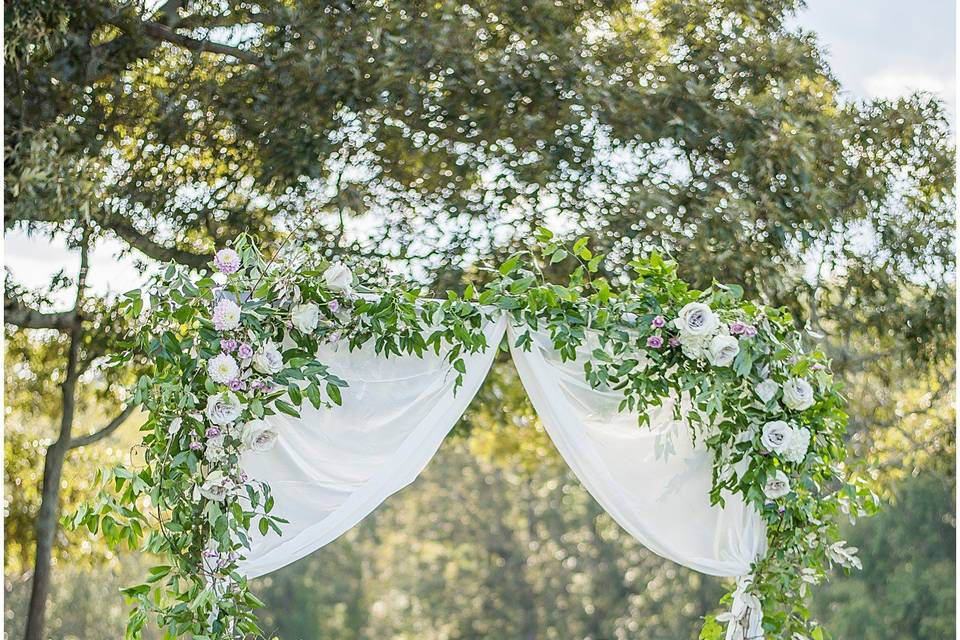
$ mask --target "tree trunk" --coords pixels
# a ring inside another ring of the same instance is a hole
[[[58,440],[48,448],[45,458],[41,502],[36,524],[36,539],[35,562],[24,640],[43,640],[46,605],[50,589],[53,547],[58,526],[60,482],[67,448],[62,440]]]
[[[45,455],[40,508],[37,516],[35,562],[24,640],[44,640],[44,628],[46,607],[50,589],[53,547],[58,526],[60,486],[65,457],[71,443],[71,434],[75,410],[79,352],[82,339],[81,310],[88,266],[88,252],[89,232],[84,228],[82,243],[80,248],[81,258],[64,381],[62,385],[62,407],[59,436],[48,449]]]

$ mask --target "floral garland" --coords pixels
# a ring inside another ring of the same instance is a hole
[[[247,236],[215,254],[213,275],[195,279],[172,265],[152,288],[124,295],[124,312],[142,321],[144,329],[115,365],[146,355],[153,369],[137,383],[133,398],[149,413],[142,430],[143,463],[138,469],[119,467],[107,473],[97,502],[80,508],[66,523],[101,532],[107,541],[163,555],[169,563],[152,567],[144,583],[123,590],[133,603],[126,637],[137,638],[150,617],[175,636],[216,639],[260,634],[254,610],[262,605],[237,570],[253,528],[281,533],[284,520],[271,514],[274,502],[268,485],[242,472],[241,457],[270,449],[280,436],[260,419],[280,412],[297,417],[304,401],[318,408],[340,403],[344,382],[313,356],[321,345],[342,340],[352,349],[371,341],[382,354],[444,353],[461,384],[466,365],[461,355],[487,348],[482,326],[492,314],[507,313],[519,332],[516,346],[529,349],[532,330],[547,329],[562,358],[573,359],[589,338],[598,344],[584,368],[588,383],[623,391],[621,410],[641,410],[671,397],[684,397],[692,433],[714,453],[712,502],[722,504],[726,493],[738,493],[758,509],[767,525],[769,551],[726,597],[730,612],[707,618],[700,638],[715,638],[740,639],[764,637],[823,638],[804,604],[808,584],[817,584],[832,566],[859,566],[855,551],[838,539],[836,521],[840,512],[854,518],[876,510],[876,498],[844,468],[846,419],[839,390],[822,351],[804,354],[788,313],[741,300],[741,288],[716,284],[705,291],[692,290],[676,276],[676,264],[655,254],[630,264],[638,277],[617,293],[597,274],[600,262],[582,238],[568,248],[545,229],[538,230],[541,257],[550,264],[571,258],[579,263],[565,285],[546,281],[537,256],[515,255],[499,267],[485,287],[431,301],[419,287],[385,276],[378,266],[331,263],[308,251],[279,262],[265,260]]]

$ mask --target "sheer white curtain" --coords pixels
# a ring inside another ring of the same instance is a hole
[[[354,526],[385,499],[415,479],[473,398],[489,369],[507,324],[504,317],[485,326],[488,350],[466,357],[467,371],[463,387],[453,395],[454,374],[441,356],[378,356],[370,346],[352,352],[344,346],[325,348],[319,359],[348,382],[341,407],[316,411],[307,405],[300,419],[275,415],[269,419],[281,436],[270,452],[246,455],[243,464],[250,476],[270,483],[276,502],[275,513],[289,520],[281,535],[253,533],[254,544],[242,568],[251,578],[273,571],[324,546]],[[531,351],[511,350],[523,383],[551,439],[586,488],[622,527],[657,554],[703,573],[722,576],[747,575],[753,560],[765,550],[765,530],[760,516],[737,496],[728,496],[724,508],[710,505],[711,456],[702,446],[694,447],[685,423],[673,420],[670,406],[653,409],[650,428],[638,428],[636,414],[618,412],[619,393],[592,389],[583,379],[583,361],[562,363],[545,334],[537,333]]]
[[[350,384],[342,390],[342,405],[318,410],[304,403],[300,419],[282,415],[269,417],[269,423],[280,432],[277,444],[268,452],[247,454],[241,463],[250,477],[269,483],[275,500],[274,513],[288,520],[281,537],[271,531],[265,536],[253,532],[253,546],[240,570],[252,578],[278,569],[326,545],[353,527],[388,497],[414,480],[429,461],[476,393],[487,374],[504,333],[505,322],[502,317],[484,327],[488,348],[483,353],[465,354],[466,372],[462,387],[454,394],[455,373],[443,357],[432,354],[386,357],[375,353],[372,342],[353,352],[344,344],[326,346],[317,358]]]
[[[709,575],[740,576],[749,573],[752,561],[765,551],[765,526],[757,511],[738,496],[727,495],[724,508],[710,505],[712,454],[701,444],[694,447],[687,424],[674,418],[672,401],[650,410],[650,426],[638,427],[638,414],[617,411],[623,394],[614,391],[593,389],[584,379],[583,358],[589,356],[590,349],[582,348],[582,357],[574,361],[562,362],[547,333],[534,332],[530,351],[511,348],[512,358],[534,407],[559,452],[588,491],[623,528],[650,550],[675,562]],[[510,344],[514,345],[516,331],[510,326]]]

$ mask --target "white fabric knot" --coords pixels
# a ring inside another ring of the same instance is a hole
[[[737,586],[733,594],[733,600],[730,611],[717,616],[718,621],[728,623],[727,627],[726,640],[763,640],[762,618],[763,618],[761,601],[751,590],[753,583],[753,575],[745,575],[737,578]]]

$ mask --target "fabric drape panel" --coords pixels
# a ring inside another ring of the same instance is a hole
[[[350,384],[342,390],[342,406],[317,410],[305,403],[300,419],[278,414],[267,419],[280,434],[276,446],[268,452],[247,454],[241,463],[251,477],[269,483],[275,500],[274,513],[288,520],[282,534],[251,532],[253,545],[240,569],[251,578],[271,572],[319,549],[349,530],[391,495],[413,481],[430,460],[478,390],[488,372],[507,326],[505,317],[484,326],[488,347],[484,352],[465,355],[466,371],[463,386],[454,394],[455,373],[442,355],[386,356],[376,354],[371,344],[351,352],[346,345],[325,346],[317,358]],[[584,380],[583,359],[562,363],[547,334],[535,332],[530,352],[510,348],[522,382],[552,441],[584,486],[624,529],[655,553],[700,572],[720,576],[741,576],[749,573],[751,563],[765,551],[765,527],[758,513],[738,496],[728,494],[723,508],[709,504],[712,454],[702,445],[694,446],[686,422],[674,419],[670,401],[650,411],[650,427],[639,427],[636,413],[618,412],[621,393],[593,388]],[[515,341],[514,328],[509,329],[511,346]]]
[[[250,577],[266,574],[325,546],[357,524],[389,496],[415,480],[465,410],[486,377],[504,333],[505,321],[502,317],[484,327],[488,347],[483,353],[465,354],[466,371],[462,387],[453,394],[456,373],[442,355],[385,356],[376,354],[371,342],[352,352],[345,344],[326,346],[317,358],[350,384],[342,391],[342,405],[317,410],[305,402],[299,419],[283,415],[269,416],[269,422],[280,434],[276,445],[268,452],[247,454],[241,463],[251,477],[269,484],[275,500],[274,513],[288,520],[281,536],[271,531],[265,536],[252,532],[253,545],[240,569]]]
[[[694,446],[686,422],[674,419],[672,400],[650,410],[650,426],[639,427],[637,413],[617,411],[623,394],[613,391],[594,389],[584,380],[583,360],[562,362],[547,334],[534,332],[530,352],[512,347],[511,354],[523,384],[541,421],[560,453],[587,490],[623,528],[654,553],[703,573],[720,576],[739,576],[749,573],[752,562],[766,550],[765,525],[756,510],[736,495],[726,495],[723,507],[710,505],[712,455],[702,444]],[[511,346],[520,330],[509,329]],[[581,357],[587,357],[591,349],[583,348]]]

